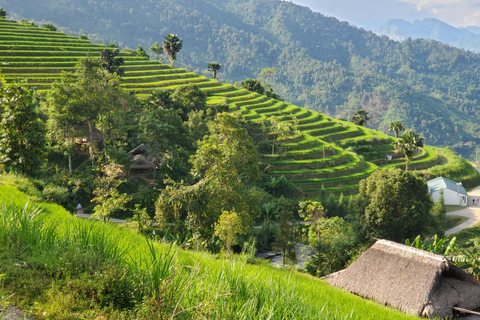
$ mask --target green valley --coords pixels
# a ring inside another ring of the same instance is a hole
[[[376,113],[356,107],[352,122],[329,116],[331,109],[321,112],[283,101],[291,94],[276,87],[281,79],[244,79],[235,85],[214,79],[232,65],[202,60],[214,77],[182,67],[184,48],[196,42],[167,32],[161,45],[156,43],[157,56],[164,51],[171,64],[150,59],[143,48],[119,50],[117,44],[94,44],[85,35],[73,36],[55,30],[54,25],[35,26],[34,22],[0,19],[0,319],[9,307],[19,308],[37,319],[410,319],[416,318],[330,286],[319,278],[348,267],[379,237],[403,243],[408,241],[429,251],[443,249],[450,239],[439,240],[459,219],[447,219],[443,197],[434,203],[426,180],[441,176],[461,182],[468,190],[480,185],[480,175],[474,167],[452,150],[426,145],[422,136],[399,114],[390,114],[398,139],[365,126]],[[454,248],[454,239],[451,248],[468,271],[478,277],[478,270],[469,266],[470,244]],[[279,269],[254,255],[258,252],[267,257],[282,257]],[[244,7],[229,8],[230,1],[213,10],[239,10]],[[245,67],[250,63],[239,58],[237,63]],[[264,83],[270,81],[275,90]]]
[[[73,0],[69,5],[59,0],[44,1],[32,8],[28,0],[0,0],[0,4],[16,19],[33,19],[39,23],[51,21],[69,33],[78,36],[85,34],[92,40],[106,44],[114,41],[122,48],[126,46],[135,48],[139,43],[147,49],[164,34],[175,33],[185,40],[184,50],[178,57],[178,64],[201,75],[208,75],[206,65],[215,60],[224,66],[218,74],[219,80],[232,83],[242,81],[246,78],[259,78],[263,69],[276,67],[276,74],[265,76],[262,81],[268,83],[288,102],[338,118],[342,117],[350,120],[356,110],[365,109],[373,117],[368,127],[387,133],[390,122],[401,121],[424,136],[428,144],[443,147],[450,146],[467,158],[474,159],[476,146],[480,141],[478,120],[480,115],[477,105],[479,98],[479,56],[475,53],[450,47],[435,41],[419,39],[397,42],[354,27],[333,17],[328,17],[287,1],[219,0],[205,0],[194,2],[184,0],[138,1],[135,7],[127,0],[89,1]]]
[[[354,194],[358,192],[358,182],[378,168],[393,167],[401,167],[405,165],[403,159],[395,156],[392,138],[379,132],[343,121],[328,117],[318,112],[302,108],[204,77],[183,69],[174,69],[167,65],[145,58],[122,53],[121,57],[125,59],[125,74],[122,78],[122,88],[142,98],[155,89],[174,90],[182,85],[193,83],[209,96],[207,103],[226,102],[233,114],[237,114],[257,126],[272,116],[280,116],[282,122],[288,123],[292,126],[295,118],[296,134],[294,139],[285,138],[274,141],[274,154],[265,154],[269,165],[268,172],[275,177],[285,176],[299,188],[301,197],[315,197],[323,187],[327,193],[332,192],[335,196]],[[0,20],[0,70],[8,83],[15,80],[27,80],[26,84],[40,91],[48,90],[50,84],[59,79],[62,71],[73,72],[78,59],[83,56],[97,56],[106,47],[60,33],[25,24]],[[421,170],[440,164],[441,160],[436,152],[428,146],[414,157],[411,168]],[[387,161],[387,154],[395,158],[391,161]],[[476,182],[471,183],[467,180],[464,184],[473,186]]]

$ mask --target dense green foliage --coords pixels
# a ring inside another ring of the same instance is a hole
[[[360,182],[360,192],[357,196],[356,201],[359,212],[358,217],[360,224],[364,226],[368,235],[372,237],[383,238],[399,242],[403,242],[406,239],[415,237],[416,235],[424,233],[428,224],[429,216],[433,203],[429,194],[427,185],[424,179],[410,172],[406,172],[398,169],[396,170],[383,170],[374,172],[370,177]]]
[[[92,155],[103,151],[104,159],[99,159],[101,164],[108,159],[116,148],[127,157],[125,152],[143,143],[151,144],[146,149],[147,157],[140,161],[154,163],[153,167],[179,183],[189,172],[187,160],[197,144],[190,142],[201,140],[208,133],[207,122],[218,113],[229,111],[248,121],[249,131],[263,156],[265,171],[273,176],[270,185],[261,186],[274,193],[281,194],[270,187],[277,185],[285,196],[317,197],[322,190],[337,196],[358,193],[358,182],[379,167],[400,167],[403,160],[395,157],[391,161],[386,158],[393,153],[393,139],[379,132],[327,117],[322,114],[279,101],[279,97],[267,83],[279,73],[276,67],[262,69],[258,77],[264,82],[249,80],[266,90],[265,96],[195,74],[184,69],[178,69],[138,56],[141,50],[124,50],[116,55],[116,44],[109,44],[111,50],[77,38],[35,27],[29,24],[1,20],[0,28],[11,35],[0,39],[0,44],[10,49],[6,58],[15,60],[2,68],[7,83],[12,83],[16,78],[29,79],[25,85],[42,90],[50,90],[47,102],[55,107],[48,109],[50,135],[56,153],[63,153],[68,156],[69,173],[72,174],[76,159],[72,156],[77,139],[87,139],[83,147],[89,146],[91,165],[95,166]],[[424,169],[440,163],[442,159],[430,148],[426,147],[412,155],[411,169]],[[101,136],[101,147],[88,143],[88,139],[94,133]],[[75,70],[75,64],[89,55],[81,70]],[[100,64],[92,59],[92,53],[100,55]],[[121,163],[128,171],[129,163],[124,158]],[[75,72],[74,76],[62,75],[62,71]],[[10,38],[23,44],[13,47]],[[125,73],[119,78],[114,75],[123,69]],[[159,180],[163,175],[152,174]],[[122,69],[117,68],[123,58]],[[288,182],[278,180],[283,176]],[[89,95],[88,90],[97,90]],[[76,82],[74,86],[65,84]]]
[[[167,187],[162,193],[156,203],[156,218],[166,230],[170,223],[175,223],[175,227],[179,232],[183,223],[187,225],[188,229],[197,234],[204,240],[210,240],[214,232],[213,228],[224,211],[235,211],[241,219],[243,228],[249,228],[259,214],[261,202],[263,198],[263,192],[251,183],[259,177],[258,155],[254,145],[245,128],[241,126],[236,118],[226,113],[222,113],[209,123],[209,133],[199,144],[197,152],[191,158],[194,176],[198,180],[192,185],[175,185]]]
[[[55,24],[67,27],[77,34],[88,31],[90,39],[103,40],[105,44],[115,41],[124,46],[135,47],[139,42],[148,49],[159,36],[176,32],[184,41],[183,54],[178,56],[178,62],[192,70],[206,74],[205,65],[213,60],[222,63],[223,71],[219,76],[220,80],[233,82],[256,77],[266,68],[277,67],[276,75],[268,78],[268,82],[286,101],[348,119],[361,107],[370,113],[374,127],[386,132],[392,122],[399,121],[423,135],[430,145],[456,145],[463,154],[471,154],[474,149],[463,147],[465,142],[472,141],[479,142],[478,103],[479,55],[447,46],[435,41],[407,40],[400,43],[351,26],[346,23],[285,1],[219,0],[208,0],[201,2],[163,0],[154,2],[142,1],[133,7],[127,0],[111,0],[102,2],[74,0],[68,4],[57,0],[49,0],[32,7],[27,0],[8,1],[1,0],[0,4],[14,17],[47,21],[55,17]]]
[[[2,77],[0,80],[0,163],[4,164],[9,170],[25,173],[34,173],[42,164],[45,151],[45,133],[44,126],[39,117],[36,110],[38,103],[33,90],[24,86],[18,82],[8,86],[4,85]]]

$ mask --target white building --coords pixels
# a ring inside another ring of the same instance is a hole
[[[445,205],[456,205],[467,206],[468,195],[460,181],[458,183],[443,177],[439,177],[432,180],[427,181],[429,192],[432,196],[434,201],[438,200],[440,196],[440,191],[443,190],[444,201]]]

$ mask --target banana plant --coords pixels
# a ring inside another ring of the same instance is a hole
[[[460,249],[461,254],[451,257],[451,260],[459,267],[470,272],[478,281],[480,277],[480,253],[476,247],[466,249]]]
[[[455,246],[456,241],[456,237],[454,237],[450,240],[448,236],[444,238],[440,239],[435,235],[433,240],[422,241],[420,236],[417,236],[413,242],[411,243],[409,239],[406,240],[405,244],[410,246],[436,254],[440,254],[445,256],[449,254]]]

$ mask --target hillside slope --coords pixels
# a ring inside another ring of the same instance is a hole
[[[285,1],[273,0],[201,0],[197,1],[183,0],[136,1],[135,5],[125,0],[90,1],[76,0],[67,1],[47,0],[32,6],[28,0],[0,0],[0,4],[14,17],[33,19],[44,22],[50,20],[76,34],[87,33],[91,39],[116,42],[133,47],[141,43],[146,50],[156,41],[161,42],[166,33],[177,33],[184,42],[184,49],[179,54],[177,64],[199,73],[206,74],[206,65],[214,60],[224,65],[219,74],[219,80],[231,82],[242,81],[248,77],[256,77],[264,67],[277,67],[278,75],[264,79],[288,102],[322,112],[331,116],[351,118],[354,111],[361,108],[366,109],[372,116],[371,127],[386,133],[391,122],[399,120],[425,136],[429,145],[452,146],[464,155],[474,154],[473,144],[464,145],[470,141],[480,143],[480,131],[478,102],[480,95],[480,57],[476,54],[447,46],[435,41],[416,40],[399,43],[366,31]]]
[[[316,197],[323,188],[329,193],[339,196],[358,193],[358,182],[365,178],[378,168],[404,166],[404,158],[394,154],[392,138],[380,132],[328,117],[321,113],[296,106],[201,76],[183,69],[176,69],[155,61],[122,53],[125,63],[125,73],[122,85],[124,89],[141,96],[149,93],[154,89],[174,90],[181,85],[192,83],[200,87],[209,96],[207,103],[214,104],[220,101],[228,104],[231,112],[242,116],[261,132],[260,126],[263,121],[272,116],[279,117],[281,122],[289,123],[294,129],[294,133],[281,139],[270,134],[271,145],[263,149],[265,160],[269,165],[266,171],[274,177],[285,176],[299,188],[298,197]],[[4,76],[7,83],[20,79],[28,80],[27,84],[41,90],[48,90],[51,83],[59,78],[62,71],[73,71],[79,58],[87,55],[98,56],[105,47],[58,32],[53,32],[47,29],[34,27],[29,24],[0,20],[0,71]],[[440,163],[441,159],[431,148],[425,147],[423,151],[417,153],[410,165],[411,169],[425,169]],[[388,162],[387,155],[391,155],[395,158]]]
[[[172,318],[185,319],[330,319],[417,319],[330,286],[322,280],[298,273],[264,265],[252,265],[245,263],[245,258],[223,259],[206,253],[183,250],[176,246],[153,241],[129,230],[87,219],[79,220],[57,205],[45,203],[36,203],[10,186],[0,185],[0,272],[1,318],[3,305],[13,304],[31,313],[37,319],[168,319]],[[33,211],[37,205],[42,211]]]

